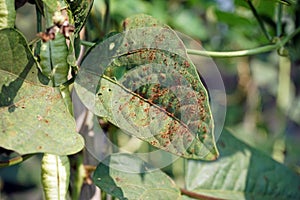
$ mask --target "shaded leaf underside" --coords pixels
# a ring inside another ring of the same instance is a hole
[[[234,200],[251,199],[261,200],[270,199],[300,199],[300,177],[295,174],[285,166],[273,160],[269,157],[258,151],[250,147],[234,137],[229,131],[224,130],[221,135],[217,144],[220,151],[220,158],[216,161],[212,162],[194,161],[190,160],[187,165],[186,186],[188,190],[208,196],[217,198]]]

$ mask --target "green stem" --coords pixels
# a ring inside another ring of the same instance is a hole
[[[41,32],[42,30],[42,14],[39,7],[38,8],[38,4],[37,3],[35,7],[36,7],[37,24],[37,33]],[[40,40],[37,40],[37,44],[35,50],[35,55],[39,55],[40,54],[41,42]],[[39,37],[38,39],[40,39]]]
[[[106,10],[105,9],[104,23],[104,27],[103,27],[105,35],[108,31],[109,29],[110,10],[110,0],[105,0]]]
[[[282,32],[281,33],[282,29],[282,20],[281,22],[282,16],[282,5],[280,2],[277,7],[277,20],[276,29],[276,33],[277,37],[280,37]]]
[[[295,36],[300,33],[300,27],[298,27],[295,31],[281,40],[274,44],[264,46],[246,50],[235,51],[219,52],[211,51],[199,50],[191,49],[187,49],[187,53],[189,54],[196,55],[204,56],[217,57],[221,57],[225,58],[232,57],[237,57],[253,55],[257,54],[264,53],[275,50],[281,47],[282,47],[288,42]]]
[[[11,166],[17,164],[18,164],[26,160],[34,155],[35,154],[28,154],[26,155],[21,155],[10,159],[5,161],[0,161],[0,168],[5,167]]]
[[[270,41],[272,40],[272,38],[266,29],[261,18],[257,12],[251,1],[252,0],[246,0],[251,10],[259,24],[260,27],[267,39]]]
[[[280,47],[284,46],[287,42],[288,42],[295,36],[300,33],[300,27],[296,27],[298,28],[296,29],[289,35],[284,38],[281,42],[281,46]]]
[[[62,98],[69,113],[73,116],[74,116],[73,110],[73,106],[71,96],[69,89],[69,85],[61,85],[60,87],[60,91]]]
[[[80,41],[81,45],[89,47],[94,47],[92,46],[96,45],[96,43],[90,42],[88,41],[82,40]]]
[[[225,58],[232,57],[237,57],[253,55],[268,52],[278,48],[279,46],[278,44],[274,44],[272,45],[268,45],[256,48],[245,50],[233,51],[221,52],[211,51],[199,50],[191,49],[187,49],[187,53],[189,54],[196,55],[204,56],[217,57],[221,57]]]

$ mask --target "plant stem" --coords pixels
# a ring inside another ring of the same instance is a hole
[[[258,14],[256,10],[251,1],[252,0],[246,0],[246,1],[248,4],[251,10],[259,24],[260,27],[267,39],[270,41],[272,40],[272,38],[266,29],[261,18]]]
[[[106,7],[104,19],[104,27],[103,27],[105,35],[108,31],[109,29],[110,11],[110,0],[105,0],[105,5]]]
[[[279,46],[278,44],[274,44],[272,45],[268,45],[256,48],[245,50],[233,51],[221,52],[211,51],[199,50],[191,49],[187,49],[187,53],[189,54],[196,55],[204,56],[219,57],[227,58],[230,57],[237,57],[253,55],[268,52],[278,48]]]
[[[42,30],[42,13],[40,11],[40,7],[39,9],[38,4],[36,4],[35,8],[36,8],[37,24],[37,33],[41,32]],[[35,55],[39,55],[40,54],[41,42],[40,40],[37,40],[37,42],[35,50]],[[39,37],[38,39],[40,39]]]
[[[281,36],[282,32],[281,33],[282,29],[282,20],[281,22],[282,16],[282,5],[280,2],[277,7],[277,17],[276,32],[276,36],[279,37]]]
[[[83,40],[80,40],[81,45],[89,47],[93,47],[96,43],[91,42]]]
[[[300,27],[298,27],[295,31],[281,40],[280,39],[277,43],[264,46],[246,50],[233,51],[221,52],[211,51],[199,50],[191,49],[187,49],[187,52],[188,54],[197,55],[203,56],[220,57],[226,58],[231,57],[237,57],[253,55],[267,52],[278,49],[278,48],[282,47],[288,42],[295,36],[300,33]]]

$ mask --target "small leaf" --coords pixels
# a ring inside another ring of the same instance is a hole
[[[67,156],[58,156],[50,154],[44,154],[42,161],[42,181],[44,193],[47,200],[51,200],[54,199],[58,200],[62,200],[66,199],[66,196],[68,191],[70,172],[70,165],[69,160]]]
[[[215,10],[216,17],[218,18],[218,22],[222,22],[232,26],[241,26],[251,28],[252,23],[253,24],[251,20],[253,19],[249,18],[251,19],[238,15],[237,13],[232,13],[219,10]]]
[[[42,0],[44,4],[45,7],[48,7],[49,11],[53,13],[58,9],[59,5],[59,1],[51,0]]]
[[[0,56],[2,60],[0,63],[0,131],[1,136],[0,146],[4,148],[16,151],[21,154],[26,154],[40,152],[46,152],[61,155],[74,154],[83,148],[84,144],[83,138],[75,132],[75,124],[74,120],[67,110],[58,89],[45,85],[47,81],[46,77],[39,73],[32,55],[23,36],[19,32],[14,29],[4,29],[0,31]]]
[[[66,44],[65,38],[61,33],[57,33],[57,34],[54,40],[51,40],[42,44],[41,48],[40,59],[41,59],[40,64],[42,71],[42,73],[53,81],[54,86],[58,86],[64,83],[68,80],[67,76],[69,71],[69,66],[67,62],[68,52],[68,48]]]
[[[84,25],[86,21],[88,14],[89,14],[93,4],[93,0],[67,0],[67,2],[72,13],[73,18],[75,25],[75,34],[76,38],[77,36]]]
[[[213,121],[209,105],[207,92],[200,79],[195,67],[188,57],[183,43],[178,37],[175,32],[166,26],[162,26],[154,19],[148,16],[140,15],[125,20],[123,26],[127,31],[110,37],[103,42],[93,48],[85,58],[75,81],[75,88],[82,102],[95,114],[106,118],[129,134],[138,137],[154,146],[177,155],[188,158],[212,160],[218,156],[213,133]]]
[[[104,191],[109,194],[123,200],[126,199],[157,199],[170,200],[181,199],[180,190],[168,176],[159,170],[148,172],[146,171],[151,169],[151,166],[150,166],[139,158],[129,154],[114,154],[102,161],[97,167],[94,173],[93,177],[94,183]]]
[[[215,162],[188,161],[186,180],[186,186],[188,190],[208,196],[217,198],[234,200],[253,199],[259,200],[278,199],[300,199],[300,177],[281,164],[273,160],[259,151],[250,147],[234,137],[227,131],[223,131],[218,141],[218,145],[220,152],[220,158]]]

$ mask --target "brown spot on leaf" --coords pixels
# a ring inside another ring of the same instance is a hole
[[[150,141],[150,144],[154,146],[158,145],[157,144],[157,141]]]
[[[126,30],[127,27],[129,23],[129,21],[130,20],[126,19],[124,20],[122,25],[124,30]]]
[[[159,74],[162,79],[166,79],[166,74],[162,73]]]
[[[184,67],[188,68],[190,65],[190,63],[189,62],[185,60],[184,63]]]
[[[120,182],[122,179],[118,177],[117,177],[114,179],[118,182]]]

